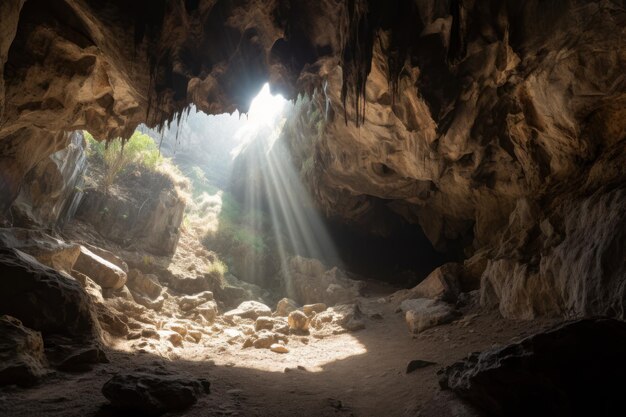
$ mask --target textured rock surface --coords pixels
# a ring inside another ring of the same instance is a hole
[[[397,219],[419,224],[437,249],[461,251],[469,255],[482,248],[489,263],[484,278],[483,303],[498,305],[505,316],[530,317],[539,314],[609,314],[624,317],[624,240],[607,230],[623,230],[624,143],[626,130],[625,17],[622,1],[486,2],[445,1],[383,2],[374,0],[298,2],[145,0],[100,2],[92,0],[6,0],[0,8],[0,213],[6,218],[29,170],[68,143],[67,131],[88,128],[97,138],[127,137],[142,120],[154,127],[176,117],[190,102],[209,114],[244,109],[265,81],[291,99],[299,92],[311,93],[292,120],[298,132],[290,142],[295,161],[320,205],[329,213],[384,235]],[[508,222],[521,203],[536,207],[522,225]],[[503,246],[502,241],[516,236],[523,239]]]
[[[405,290],[401,290],[391,295],[389,298],[395,302],[401,302],[405,300],[420,298],[440,299],[444,301],[454,303],[459,295],[460,289],[460,282],[459,278],[462,274],[462,269],[458,264],[452,263],[448,263],[437,268],[419,284],[411,289]]]
[[[10,248],[15,248],[34,257],[38,261],[47,266],[67,273],[71,272],[80,253],[80,246],[73,244],[69,244],[61,240],[40,231],[20,228],[0,228],[0,242],[3,247]]]
[[[326,266],[316,259],[311,259],[298,256],[289,259],[287,269],[283,273],[286,277],[286,281],[288,284],[287,291],[293,299],[303,304],[324,303],[331,306],[336,304],[350,302],[360,295],[364,283],[347,278],[344,272],[337,267],[327,270]]]
[[[119,289],[123,287],[127,280],[127,274],[117,266],[95,254],[85,247],[81,246],[79,255],[74,267],[75,270],[84,274],[92,279],[103,288]]]
[[[530,337],[518,343],[471,355],[464,361],[446,368],[441,381],[442,387],[451,390],[489,415],[500,416],[554,415],[565,416],[601,415],[606,416],[621,414],[625,406],[623,372],[626,367],[626,322],[607,319],[586,319],[562,325],[554,329]]]
[[[192,379],[177,375],[161,374],[157,375],[139,372],[124,374],[118,374],[105,383],[102,389],[102,393],[110,402],[113,407],[122,410],[150,415],[158,415],[170,411],[175,411],[185,409],[196,403],[199,397],[210,392],[210,382],[204,379]]]
[[[255,301],[246,301],[241,303],[237,308],[224,313],[224,317],[231,317],[238,316],[242,318],[256,319],[260,316],[271,316],[271,309],[267,306],[259,302]]]
[[[77,340],[99,340],[99,327],[95,318],[87,295],[81,287],[79,283],[67,275],[53,270],[39,263],[32,257],[14,249],[1,249],[0,254],[0,314],[7,314],[17,318],[27,327],[41,332],[45,340],[48,336],[57,335],[75,338]]]
[[[413,299],[402,301],[400,308],[405,314],[405,320],[411,333],[419,333],[427,329],[441,324],[445,324],[451,322],[458,316],[451,305],[440,301],[423,298]]]
[[[28,386],[37,383],[45,371],[46,360],[44,354],[43,345],[43,341],[40,333],[29,329],[23,326],[21,322],[13,317],[5,315],[0,317],[0,333],[2,336],[0,339],[0,385],[14,384],[22,386]]]
[[[173,253],[180,236],[180,229],[186,204],[184,199],[175,187],[170,184],[166,178],[162,178],[158,175],[143,174],[148,178],[140,178],[133,182],[124,181],[124,189],[116,193],[104,193],[99,188],[91,187],[86,189],[76,212],[76,218],[90,224],[104,237],[125,246],[149,251],[158,255],[168,255]]]
[[[19,194],[11,208],[14,224],[50,228],[60,225],[61,226],[71,218],[75,212],[82,196],[80,189],[83,183],[83,175],[87,166],[85,149],[86,144],[81,132],[73,132],[69,137],[69,145],[39,162],[36,166],[29,171],[25,178]]]

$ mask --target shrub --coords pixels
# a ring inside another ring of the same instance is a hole
[[[163,159],[154,140],[149,136],[140,132],[136,131],[125,143],[120,137],[109,141],[98,141],[88,132],[83,132],[88,144],[88,157],[98,159],[104,164],[105,170],[102,180],[102,187],[106,192],[115,181],[119,174],[125,170],[130,164],[136,164],[154,172]]]

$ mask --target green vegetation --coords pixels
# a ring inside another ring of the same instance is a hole
[[[102,180],[102,187],[106,192],[124,170],[131,165],[138,165],[153,172],[163,160],[155,142],[150,136],[141,133],[137,131],[125,142],[119,138],[109,141],[97,141],[90,133],[85,131],[84,135],[87,141],[88,146],[87,150],[89,158],[94,158],[100,161],[104,164],[105,170]]]

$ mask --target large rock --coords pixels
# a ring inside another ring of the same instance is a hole
[[[437,268],[433,271],[419,284],[411,289],[405,290],[401,290],[393,294],[390,298],[395,302],[401,302],[405,300],[420,298],[440,299],[444,301],[454,303],[459,294],[460,288],[459,278],[462,274],[463,268],[459,264],[453,263],[448,263]]]
[[[14,384],[22,386],[28,386],[36,384],[45,373],[46,360],[44,354],[43,341],[40,333],[24,327],[20,321],[10,316],[5,315],[0,317],[0,358],[0,385]]]
[[[146,173],[136,178],[129,176],[117,180],[119,186],[127,192],[119,193],[106,193],[95,187],[87,188],[76,212],[76,218],[91,225],[104,237],[117,243],[163,256],[173,254],[180,237],[182,219],[186,205],[184,196],[168,175],[157,173]]]
[[[30,256],[14,249],[0,249],[0,314],[6,314],[18,318],[26,327],[40,332],[45,343],[46,354],[51,365],[60,369],[81,371],[89,369],[92,364],[104,362],[107,360],[100,343],[101,335],[101,328],[98,322],[90,299],[77,280],[65,274],[46,267]]]
[[[538,415],[565,416],[607,416],[622,415],[626,405],[624,374],[626,367],[626,322],[607,319],[585,319],[564,324],[545,332],[527,338],[518,343],[470,355],[465,360],[447,367],[440,382],[444,389],[449,389],[489,415],[509,417]]]
[[[110,402],[112,407],[121,411],[151,415],[158,415],[166,412],[183,410],[195,404],[202,395],[210,393],[210,382],[205,379],[193,379],[181,376],[168,374],[150,374],[142,372],[136,372],[116,375],[104,384],[102,388],[102,393]]]
[[[448,323],[454,320],[458,315],[452,306],[444,302],[430,299],[421,298],[417,299],[406,300],[401,303],[400,308],[405,314],[405,320],[410,332],[414,333],[418,333],[435,326]]]
[[[136,269],[129,270],[127,277],[127,285],[132,295],[134,301],[146,307],[157,311],[161,309],[165,300],[162,295],[163,289],[155,275],[149,274],[144,274],[140,271]]]
[[[127,281],[127,274],[121,269],[112,263],[97,255],[82,245],[80,248],[80,254],[74,266],[74,269],[90,277],[103,288],[121,289]]]
[[[283,298],[278,301],[274,315],[281,317],[287,317],[290,313],[298,308],[297,304],[295,301],[288,298]]]
[[[57,334],[78,339],[98,340],[99,330],[89,298],[76,280],[62,273],[49,268],[36,261],[33,257],[14,249],[0,249],[0,314],[7,314],[17,318],[27,327],[41,332],[45,340],[48,336]]]
[[[364,283],[354,280],[348,278],[343,271],[336,267],[329,269],[317,259],[311,259],[298,256],[288,259],[287,269],[283,272],[287,286],[287,290],[291,298],[303,304],[325,303],[330,306],[337,304],[351,302],[360,296]]]
[[[526,199],[519,200],[500,241],[490,258],[482,275],[481,288],[481,302],[484,306],[497,307],[504,317],[530,319],[540,316],[581,316],[598,315],[626,317],[626,259],[623,255],[626,236],[626,187],[622,184],[615,187],[603,187],[601,183],[594,189],[562,198],[550,212],[544,212],[539,207]],[[609,172],[613,171],[608,167],[604,167]]]
[[[15,248],[32,256],[43,264],[58,270],[70,273],[80,253],[80,247],[75,244],[70,244],[63,241],[38,230],[19,228],[0,228],[0,241],[3,246],[9,248]]]
[[[266,305],[256,301],[246,301],[241,303],[237,308],[224,313],[224,317],[229,317],[240,316],[241,318],[252,319],[254,320],[260,316],[271,316],[271,309]]]

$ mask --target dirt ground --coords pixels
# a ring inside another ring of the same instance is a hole
[[[361,309],[367,316],[365,329],[351,333],[338,334],[319,339],[312,336],[291,337],[288,344],[289,353],[281,354],[265,349],[241,349],[241,343],[229,344],[223,332],[216,334],[203,344],[187,344],[179,349],[170,347],[161,354],[154,352],[141,353],[134,342],[122,340],[112,341],[106,351],[111,363],[96,366],[91,372],[78,374],[55,372],[38,386],[30,389],[6,388],[0,392],[0,416],[108,416],[121,415],[107,407],[107,401],[101,393],[101,386],[116,373],[131,370],[164,371],[207,378],[211,381],[211,393],[203,397],[191,408],[183,412],[166,414],[173,416],[414,416],[439,389],[437,371],[471,352],[516,340],[551,325],[555,321],[511,321],[502,319],[497,312],[473,312],[460,321],[430,329],[416,336],[409,334],[401,314],[395,312],[390,304],[382,302],[383,289],[378,289],[360,300]],[[415,359],[431,361],[437,364],[406,374],[406,364]]]

